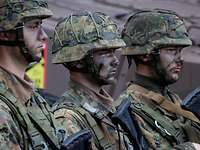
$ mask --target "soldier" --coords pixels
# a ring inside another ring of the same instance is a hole
[[[52,62],[55,64],[62,64],[69,69],[70,75],[70,79],[69,86],[67,90],[60,99],[59,103],[56,107],[55,114],[56,118],[59,118],[72,134],[84,128],[88,128],[92,130],[93,136],[93,149],[99,149],[114,150],[133,149],[133,148],[122,130],[112,123],[109,117],[109,113],[112,113],[112,107],[113,99],[102,86],[110,84],[115,82],[115,76],[119,62],[115,54],[116,49],[126,46],[124,42],[119,35],[117,30],[117,26],[110,17],[102,13],[98,12],[90,13],[92,12],[81,12],[79,13],[71,14],[63,20],[58,23],[55,29],[53,48],[53,57]],[[65,114],[65,118],[61,117]]]
[[[191,150],[199,144],[192,144],[191,142],[200,143],[200,121],[191,113],[180,108],[180,98],[167,87],[176,82],[179,78],[182,69],[183,61],[181,54],[183,48],[192,45],[192,43],[189,37],[184,24],[182,18],[172,11],[155,9],[151,11],[140,11],[130,16],[126,23],[122,32],[122,37],[127,45],[127,47],[123,49],[123,55],[127,56],[129,65],[134,61],[136,65],[136,71],[134,80],[130,82],[129,86],[115,103],[116,106],[120,105],[121,101],[130,96],[132,105],[131,106],[132,111],[136,114],[136,119],[140,127],[141,131],[148,143],[149,149],[162,150],[167,149],[165,150],[171,149],[176,145],[176,149],[184,149]]]
[[[65,130],[63,130],[61,126],[56,123],[51,111],[46,102],[35,90],[32,82],[25,73],[25,71],[28,65],[33,62],[38,62],[41,58],[41,54],[44,45],[47,40],[47,36],[42,27],[42,20],[51,16],[52,16],[52,12],[49,10],[45,1],[37,0],[1,0],[0,3],[0,76],[0,147],[1,150],[42,150],[52,149],[57,150],[66,146],[61,143],[65,140]]]

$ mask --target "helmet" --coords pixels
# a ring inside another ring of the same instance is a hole
[[[42,0],[1,0],[0,3],[0,31],[6,31],[15,29],[18,24],[23,23],[23,19],[28,18],[36,17],[39,18],[47,18],[53,15],[53,13],[48,8],[48,6],[46,2]]]
[[[138,12],[130,17],[127,21],[122,32],[122,37],[126,44],[127,44],[127,48],[123,48],[123,55],[130,55],[149,54],[154,52],[154,50],[164,46],[173,46],[171,45],[178,46],[188,46],[192,45],[192,42],[188,36],[184,23],[181,17],[180,17],[174,12],[168,10],[154,9],[156,10],[148,11],[142,11]]]
[[[69,16],[58,23],[55,29],[53,40],[52,52],[53,56],[52,63],[62,63],[75,61],[80,60],[85,57],[87,53],[93,49],[101,49],[118,48],[126,46],[124,42],[121,38],[119,34],[117,29],[117,25],[112,21],[110,17],[102,13],[98,12],[90,13],[92,12],[80,12],[78,13],[69,15]]]

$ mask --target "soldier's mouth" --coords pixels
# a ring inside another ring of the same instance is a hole
[[[111,74],[115,75],[117,73],[117,69],[112,69],[114,70],[111,70],[109,74]]]
[[[175,66],[172,70],[173,73],[177,73],[181,72],[182,67],[180,66],[176,67]]]

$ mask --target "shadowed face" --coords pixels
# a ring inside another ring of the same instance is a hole
[[[98,50],[94,51],[93,55],[93,59],[94,65],[97,69],[96,68],[97,74],[99,79],[98,79],[102,84],[102,85],[114,83],[116,79],[115,78],[117,72],[117,68],[119,64],[119,61],[115,54],[116,49],[105,49],[101,50]]]
[[[173,47],[174,46],[170,47],[162,48],[160,50],[160,54],[158,64],[157,63],[158,68],[162,74],[165,79],[164,79],[166,83],[171,84],[177,81],[180,77],[181,71],[182,73],[183,63],[183,59],[181,55],[181,54],[183,47]]]

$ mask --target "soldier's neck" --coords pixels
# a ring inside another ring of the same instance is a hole
[[[157,77],[157,75],[154,69],[155,68],[150,67],[152,66],[142,64],[138,64],[138,66],[136,68],[136,73],[141,75],[144,76],[151,78],[155,78],[155,79],[160,77]]]
[[[16,47],[0,46],[1,52],[0,59],[0,63],[1,67],[2,67],[22,79],[24,78],[25,72],[27,66],[24,62],[23,64],[23,57],[19,57],[21,56],[17,54],[17,51],[20,50]]]
[[[102,86],[97,84],[92,77],[84,73],[73,72],[73,74],[71,71],[70,76],[71,80],[81,85],[85,88],[89,90],[90,92],[94,93],[97,97],[97,101],[100,102],[104,107],[105,105],[106,110],[111,107],[113,102],[113,98],[102,88]]]
[[[148,87],[150,85],[152,85],[153,87],[157,87],[155,88],[157,92],[158,88],[159,90],[162,94],[166,92],[165,91],[167,87],[167,85],[162,83],[164,82],[160,80],[160,78],[155,71],[154,68],[153,68],[150,66],[144,65],[140,65],[142,66],[138,66],[136,70],[136,74],[140,76],[140,80],[142,76],[143,78],[142,80],[148,79],[146,80],[150,81],[146,83],[148,83],[147,86]],[[149,87],[153,88],[151,86]]]
[[[92,89],[96,91],[99,91],[101,89],[101,85],[99,85],[94,81],[90,75],[86,73],[74,72],[70,72],[70,76],[71,80],[75,81],[81,84],[82,85],[86,86],[88,88]]]

